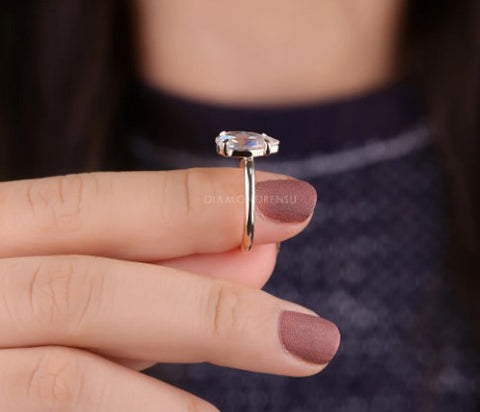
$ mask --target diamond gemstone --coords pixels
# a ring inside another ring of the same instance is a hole
[[[253,132],[239,131],[231,131],[227,132],[222,132],[215,140],[217,148],[217,152],[221,155],[228,157],[255,157],[266,156],[270,154],[278,152],[279,145],[279,141],[266,135]]]

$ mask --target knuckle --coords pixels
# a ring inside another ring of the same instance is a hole
[[[27,378],[27,393],[30,401],[34,404],[41,405],[43,410],[51,412],[70,410],[74,408],[82,394],[81,393],[84,387],[85,375],[80,357],[75,350],[57,347],[47,349],[38,355],[38,359],[33,365],[31,372]]]
[[[194,200],[195,198],[195,190],[198,186],[196,180],[197,173],[194,172],[195,169],[186,169],[184,172],[184,196],[185,214],[187,217],[195,214],[196,205]]]
[[[88,261],[79,257],[57,257],[42,259],[34,264],[29,281],[28,296],[32,315],[38,325],[45,327],[61,327],[66,331],[76,331],[86,320],[99,304],[100,298],[103,291],[103,274],[95,275],[91,273]]]
[[[206,174],[199,168],[191,168],[178,171],[168,172],[163,173],[159,182],[157,178],[152,179],[152,183],[156,189],[155,196],[160,196],[162,205],[161,212],[161,218],[166,224],[174,218],[189,218],[190,216],[197,218],[199,213],[201,213],[203,196],[202,195],[205,191],[205,186],[208,185],[208,179],[205,178]],[[154,203],[158,203],[158,198],[156,198]]]
[[[204,210],[205,203],[205,195],[215,193],[213,181],[210,174],[199,168],[192,168],[184,170],[184,183],[183,185],[184,189],[183,201],[185,214],[187,218],[191,216],[196,219],[201,215]]]
[[[27,205],[34,218],[42,225],[41,230],[55,232],[70,231],[79,229],[81,225],[81,211],[88,193],[96,190],[96,177],[92,174],[72,174],[50,178],[30,180],[26,190]]]
[[[211,328],[210,329],[214,338],[224,338],[228,339],[237,336],[242,333],[246,325],[246,320],[243,314],[243,306],[241,293],[236,287],[222,282],[220,282],[211,288],[208,306],[208,310]]]

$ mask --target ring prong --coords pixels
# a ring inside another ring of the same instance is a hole
[[[267,140],[265,140],[266,147],[265,150],[265,155],[270,155],[271,153],[271,146],[269,141]]]

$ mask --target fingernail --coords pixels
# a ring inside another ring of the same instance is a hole
[[[316,203],[317,195],[315,189],[307,182],[295,179],[285,179],[281,180],[270,180],[256,183],[256,203],[259,210],[266,217],[278,221],[288,223],[301,223],[308,219],[313,212]]]
[[[325,364],[331,361],[338,349],[340,342],[340,332],[335,324],[327,320],[320,317],[292,311],[285,311],[280,314],[279,331],[281,341],[286,350],[292,354],[308,362],[319,364]]]

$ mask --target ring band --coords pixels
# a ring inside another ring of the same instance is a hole
[[[245,183],[245,223],[242,244],[242,250],[249,252],[253,245],[255,213],[255,184],[254,161],[253,157],[249,157],[240,159],[240,167],[243,167]]]
[[[279,140],[273,138],[263,133],[261,134],[252,132],[238,131],[223,131],[215,139],[217,151],[218,154],[226,157],[241,158],[239,167],[243,168],[244,172],[245,202],[245,212],[241,249],[246,252],[250,251],[253,245],[254,237],[255,205],[255,180],[254,157],[260,157],[279,152]]]

